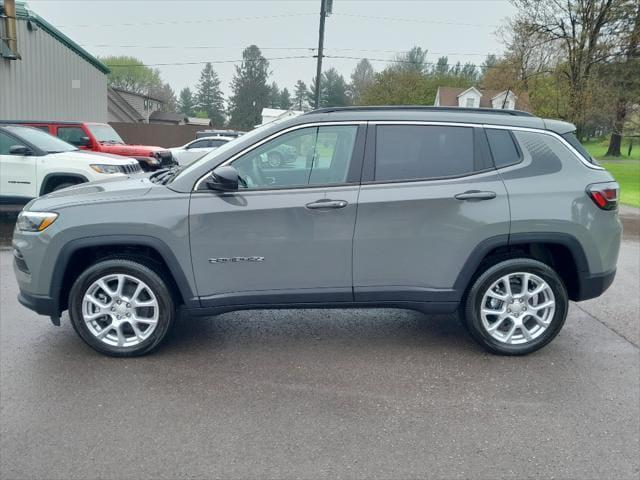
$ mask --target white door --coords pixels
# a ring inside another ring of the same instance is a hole
[[[185,165],[199,158],[210,151],[211,149],[209,145],[210,144],[209,140],[204,139],[193,142],[182,149],[180,149],[176,159],[180,165]]]
[[[27,200],[38,196],[37,187],[36,162],[37,156],[30,154],[13,154],[10,152],[18,147],[28,148],[25,144],[16,138],[4,132],[0,132],[0,195],[5,202]]]

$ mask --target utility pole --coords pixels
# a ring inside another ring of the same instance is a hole
[[[325,21],[327,14],[327,0],[321,0],[319,35],[317,58],[316,88],[314,103],[314,108],[317,109],[319,108],[320,93],[321,88],[320,87],[322,71],[322,65],[323,51],[324,39]]]

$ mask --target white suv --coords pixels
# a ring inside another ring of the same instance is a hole
[[[77,150],[74,146],[35,128],[14,125],[0,126],[0,203],[25,203],[32,198],[80,183],[142,172],[139,163],[134,159],[118,156]]]

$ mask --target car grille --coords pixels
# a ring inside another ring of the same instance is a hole
[[[160,152],[156,152],[155,155],[158,160],[159,160],[161,168],[162,167],[170,167],[176,164],[177,163],[173,158],[171,152],[167,151],[162,151]]]
[[[123,173],[128,174],[140,173],[142,170],[139,164],[130,164],[132,165],[127,165],[121,166],[121,169]]]

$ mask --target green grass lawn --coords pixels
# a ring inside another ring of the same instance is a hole
[[[614,177],[621,187],[620,201],[625,204],[640,207],[640,160],[628,160],[626,161],[600,161],[601,165],[605,167]]]
[[[632,155],[630,157],[626,156],[628,148],[628,141],[624,141],[621,149],[622,157],[605,157],[608,146],[608,137],[606,140],[598,141],[585,142],[584,145],[588,152],[603,166],[611,173],[620,185],[621,189],[620,201],[625,204],[637,207],[640,207],[640,143],[639,139],[635,139]]]
[[[623,139],[623,143],[621,149],[622,156],[618,157],[606,157],[605,155],[607,151],[609,142],[609,137],[602,141],[598,140],[585,142],[583,144],[587,151],[595,158],[599,160],[640,160],[640,139],[635,138],[631,156],[627,156],[629,141],[628,139]]]

